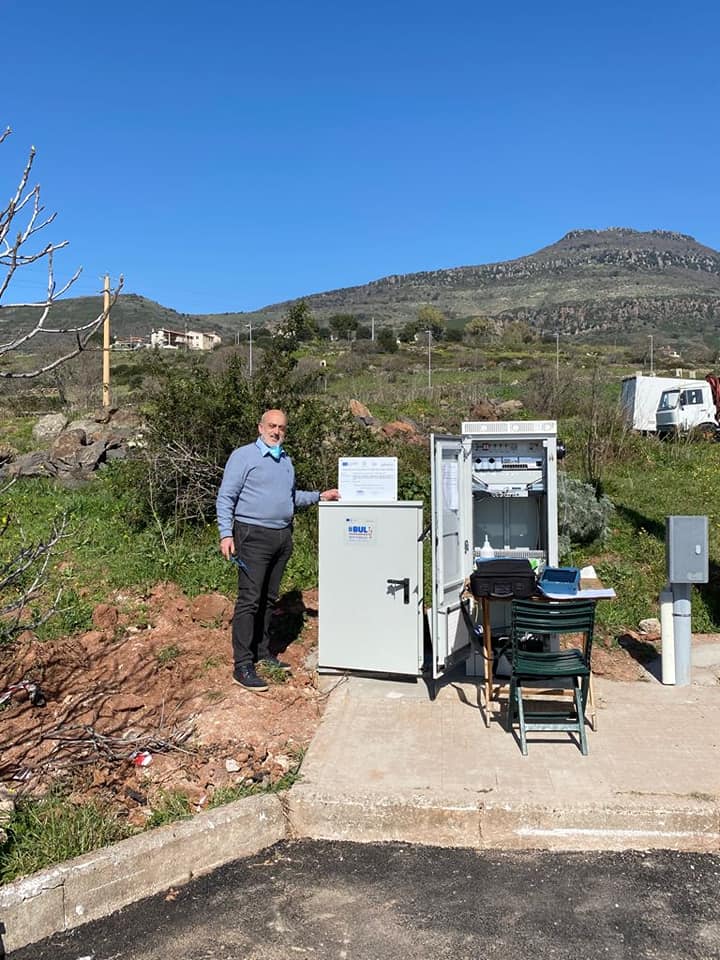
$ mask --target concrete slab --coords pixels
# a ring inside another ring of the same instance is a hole
[[[599,730],[589,733],[589,756],[584,757],[567,734],[531,734],[528,757],[522,757],[516,738],[505,731],[501,713],[493,713],[489,729],[484,726],[478,681],[458,676],[441,687],[433,703],[424,684],[351,677],[336,685],[322,724],[305,759],[302,779],[289,794],[289,811],[295,835],[317,839],[402,840],[483,848],[624,849],[657,847],[692,850],[720,849],[720,732],[716,721],[720,702],[720,685],[663,686],[655,681],[622,683],[594,679]]]

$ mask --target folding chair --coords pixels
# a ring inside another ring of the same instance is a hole
[[[582,754],[588,753],[585,725],[585,712],[591,673],[591,657],[594,627],[595,605],[593,600],[543,601],[513,600],[511,607],[512,670],[508,703],[507,730],[512,733],[514,722],[518,723],[522,755],[527,755],[527,731],[564,731],[577,733]],[[559,709],[548,711],[526,710],[523,698],[523,686],[554,690],[567,689],[569,681],[573,696],[572,703],[558,702]],[[585,638],[582,647],[552,651],[545,649],[538,651],[526,649],[534,639],[543,641],[544,647],[548,645],[553,635],[580,634]]]

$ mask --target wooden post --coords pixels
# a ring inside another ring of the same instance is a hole
[[[104,278],[103,310],[104,314],[103,331],[103,407],[107,408],[111,406],[110,387],[110,278],[107,273]]]

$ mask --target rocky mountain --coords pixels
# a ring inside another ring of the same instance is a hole
[[[544,329],[572,333],[626,330],[652,326],[662,329],[708,329],[720,325],[720,253],[683,234],[659,230],[640,232],[625,227],[602,230],[573,230],[561,240],[531,255],[504,262],[390,276],[364,285],[312,295],[305,298],[318,319],[340,312],[352,313],[367,322],[373,315],[378,322],[402,322],[415,316],[419,306],[428,303],[441,309],[451,322],[462,323],[477,315],[503,321],[522,319]],[[282,302],[243,317],[273,326],[290,304]]]
[[[720,329],[720,253],[681,233],[657,230],[642,232],[622,227],[601,230],[573,230],[557,242],[528,256],[502,262],[389,276],[357,286],[307,295],[305,299],[319,322],[337,313],[351,313],[367,324],[373,317],[378,325],[401,324],[415,318],[419,307],[428,303],[442,310],[452,326],[461,326],[473,317],[487,317],[499,324],[520,319],[544,330],[600,338],[630,334],[647,328],[677,336],[706,336]],[[135,294],[122,295],[113,311],[113,333],[122,336],[147,336],[152,327],[191,328],[217,332],[229,339],[251,321],[255,327],[276,325],[293,301],[276,303],[255,312],[214,314],[181,314]],[[65,300],[54,309],[54,320],[65,323],[98,312],[98,301],[80,298]],[[25,322],[23,311],[0,307],[0,328]]]

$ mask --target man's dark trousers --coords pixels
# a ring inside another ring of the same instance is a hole
[[[236,521],[232,529],[236,554],[242,564],[238,571],[238,593],[232,623],[232,643],[235,670],[251,665],[254,661],[263,659],[269,655],[269,627],[278,597],[284,571],[291,554],[293,545],[291,527],[276,529]]]

